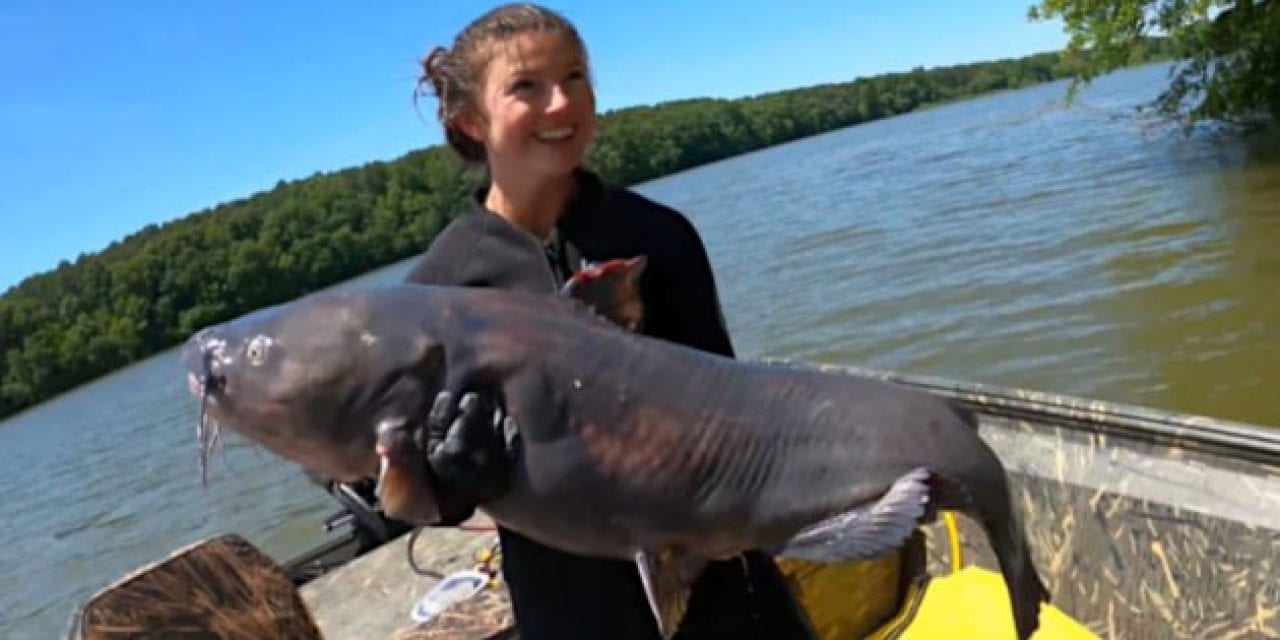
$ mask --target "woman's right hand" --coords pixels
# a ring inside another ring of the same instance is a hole
[[[424,447],[442,518],[441,525],[454,525],[468,518],[478,505],[501,495],[508,487],[518,456],[519,443],[516,423],[492,397],[469,391],[455,405],[452,393],[443,390],[435,398],[424,428]]]

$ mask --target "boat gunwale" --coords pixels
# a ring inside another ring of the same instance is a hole
[[[1229,458],[1233,461],[1280,467],[1280,429],[1186,413],[1022,388],[869,368],[853,365],[762,357],[758,362],[872,377],[913,387],[958,401],[980,414],[1051,425],[1076,432],[1087,432],[1139,442],[1174,447]],[[298,584],[304,584],[363,555],[360,551],[353,557],[346,557],[348,538],[317,546],[286,561],[285,565]]]
[[[1280,428],[1124,403],[1021,388],[833,363],[817,363],[775,358],[761,360],[766,363],[805,367],[882,379],[927,391],[959,401],[979,413],[1020,419],[1062,427],[1075,431],[1087,431],[1218,456],[1227,455],[1234,460],[1280,466]]]

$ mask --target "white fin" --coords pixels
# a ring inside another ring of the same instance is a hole
[[[650,605],[663,638],[668,639],[674,635],[686,613],[691,586],[708,563],[705,558],[674,550],[668,549],[655,553],[640,551],[635,554],[635,561]]]
[[[905,542],[928,512],[930,495],[929,481],[932,475],[926,468],[917,468],[900,477],[877,501],[834,516],[810,526],[789,541],[779,555],[787,558],[824,563],[833,563],[878,558],[897,550]]]

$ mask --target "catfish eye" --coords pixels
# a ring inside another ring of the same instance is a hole
[[[245,356],[252,365],[260,365],[266,360],[271,342],[271,337],[259,335],[250,340],[246,347]]]

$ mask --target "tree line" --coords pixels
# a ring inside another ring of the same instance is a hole
[[[462,207],[480,178],[462,166],[444,146],[433,146],[395,159],[277,184],[269,190],[202,210],[163,224],[151,224],[97,252],[63,262],[49,272],[31,276],[0,296],[0,417],[4,417],[106,373],[178,344],[198,328],[311,292],[421,252]],[[598,133],[585,162],[609,183],[629,185],[771,145],[903,113],[935,103],[1069,77],[1080,67],[1079,55],[1050,52],[1014,59],[923,69],[735,99],[692,99],[621,109],[600,114]],[[1133,63],[1165,58],[1168,52],[1157,39],[1130,53]]]

